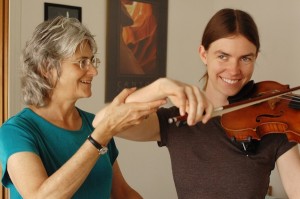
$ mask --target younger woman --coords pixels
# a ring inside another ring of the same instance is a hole
[[[255,86],[251,80],[255,63],[260,47],[259,37],[256,25],[251,16],[244,11],[231,9],[222,9],[213,16],[205,28],[199,52],[200,57],[208,70],[203,79],[206,80],[203,94],[198,88],[167,79],[161,79],[133,93],[127,98],[125,102],[145,102],[168,97],[175,106],[170,108],[162,108],[152,114],[139,125],[117,135],[126,139],[146,141],[158,141],[159,146],[166,146],[170,154],[175,184],[179,199],[254,199],[262,199],[266,196],[270,180],[270,175],[276,164],[285,190],[290,199],[300,199],[300,161],[297,143],[289,142],[285,134],[272,134],[264,136],[261,140],[242,144],[233,142],[229,139],[220,122],[220,117],[210,118],[213,108],[223,106],[236,101],[246,99]],[[187,125],[179,127],[174,123],[169,125],[168,119],[183,114],[188,113]],[[96,124],[98,119],[103,118],[103,112],[99,112],[93,123]]]

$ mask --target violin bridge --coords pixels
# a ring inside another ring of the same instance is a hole
[[[273,110],[274,110],[276,106],[276,104],[281,100],[278,98],[275,98],[268,100],[268,103],[272,111]]]

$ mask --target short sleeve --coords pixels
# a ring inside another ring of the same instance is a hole
[[[276,156],[275,159],[276,157],[276,161],[279,157],[292,148],[298,144],[295,142],[293,142],[289,141],[285,135],[281,136],[284,139],[280,139],[282,140],[277,150]]]
[[[170,126],[168,122],[168,119],[172,117],[178,116],[179,114],[179,109],[176,107],[173,107],[169,108],[160,108],[157,112],[158,117],[159,121],[160,129],[160,133],[161,141],[158,142],[158,146],[162,147],[167,145],[168,135],[168,130]]]
[[[32,152],[38,154],[38,151],[34,143],[34,139],[31,135],[27,133],[25,128],[22,128],[22,126],[16,126],[12,124],[6,123],[5,122],[0,129],[0,158],[2,170],[2,182],[4,186],[7,186],[10,181],[10,179],[6,172],[8,158],[12,155],[18,152],[29,151],[27,152]]]

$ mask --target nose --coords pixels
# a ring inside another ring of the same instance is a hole
[[[90,68],[89,66],[87,73],[92,75],[93,76],[99,75],[98,74],[98,69],[92,64],[90,64]]]
[[[232,75],[240,74],[241,72],[241,68],[239,60],[232,60],[228,66],[227,69]]]

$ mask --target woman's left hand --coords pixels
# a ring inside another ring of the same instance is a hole
[[[125,103],[126,98],[137,89],[135,88],[130,89],[125,89],[116,97],[114,99],[111,104],[110,104],[98,112],[95,117],[93,121],[93,126],[96,128],[101,122],[101,125],[106,125],[108,131],[112,133],[111,137],[112,136],[132,126],[136,125],[140,123],[152,113],[157,111],[158,108],[166,103],[166,100],[157,100],[149,102],[137,102]]]

